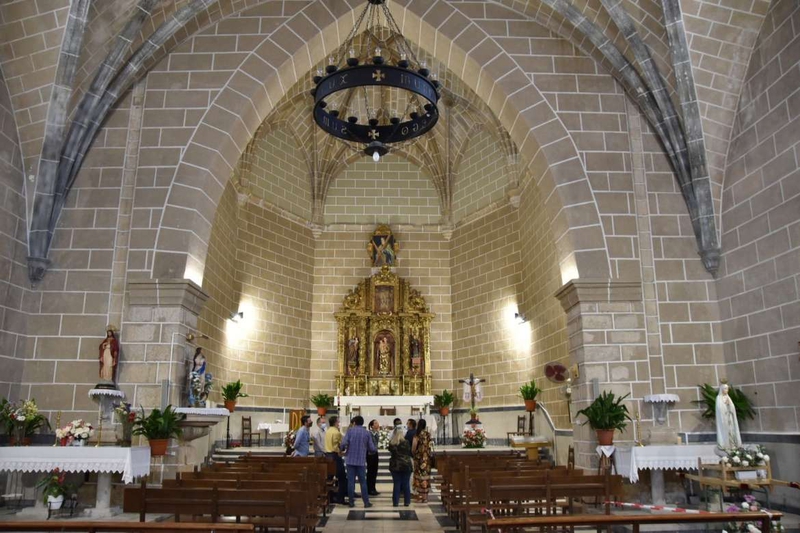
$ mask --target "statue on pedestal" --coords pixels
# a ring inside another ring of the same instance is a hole
[[[719,391],[716,400],[716,409],[715,413],[717,442],[718,446],[721,450],[727,450],[733,448],[738,448],[742,446],[741,436],[735,407],[733,402],[729,395],[729,385],[723,382],[719,387]]]
[[[116,329],[112,324],[106,328],[107,336],[99,346],[99,376],[100,382],[96,388],[115,388],[116,372],[119,356],[119,343],[115,336]]]

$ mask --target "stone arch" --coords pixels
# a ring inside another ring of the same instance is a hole
[[[550,105],[517,65],[484,31],[443,0],[435,0],[430,6],[391,4],[394,14],[406,36],[443,62],[486,102],[519,148],[520,158],[541,190],[552,226],[559,262],[566,280],[572,277],[608,278],[610,270],[605,241],[596,237],[603,234],[597,207],[582,163],[572,140]],[[210,232],[217,204],[241,154],[259,126],[287,90],[306,72],[340,44],[340,36],[346,34],[363,5],[360,1],[349,7],[340,0],[319,0],[295,15],[284,25],[297,35],[308,35],[308,21],[313,20],[322,31],[290,47],[280,46],[270,37],[245,59],[205,114],[183,154],[167,198],[158,232],[152,274],[154,278],[189,278],[201,284]],[[195,195],[180,194],[179,188],[198,189],[207,199],[198,205]],[[313,7],[313,16],[302,14]]]

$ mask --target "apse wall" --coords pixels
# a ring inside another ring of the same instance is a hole
[[[755,403],[759,417],[754,421],[743,424],[744,430],[772,432],[797,432],[800,428],[800,361],[797,354],[800,337],[800,200],[800,26],[800,5],[790,0],[778,0],[771,4],[750,61],[736,119],[724,182],[722,209],[723,254],[718,285],[728,376],[734,384],[741,385]]]
[[[24,180],[21,155],[16,125],[6,84],[1,70],[0,73],[0,315],[0,369],[0,397],[15,396],[22,377],[23,361],[28,352],[25,322],[29,312],[34,309],[34,295],[27,289],[25,257],[27,245],[25,235],[26,228],[25,213]]]
[[[313,315],[311,330],[312,343],[310,373],[310,390],[313,395],[320,391],[335,394],[335,375],[337,371],[337,324],[333,314],[341,308],[343,299],[359,282],[373,273],[366,247],[375,228],[372,223],[359,226],[352,225],[324,232],[316,241],[316,251],[314,263]],[[451,322],[451,285],[450,264],[451,244],[439,233],[406,226],[393,226],[392,230],[399,245],[395,273],[408,281],[425,299],[434,317],[431,323],[431,361],[434,390],[438,392],[445,388],[452,390],[452,362],[450,356],[452,339]]]
[[[441,217],[441,205],[435,188],[429,176],[417,165],[396,155],[387,155],[377,163],[366,157],[351,164],[337,177],[331,185],[326,198],[324,219],[326,224],[394,224],[433,225],[438,224]]]
[[[212,399],[220,401],[219,391],[223,384],[241,379],[249,396],[241,401],[242,405],[281,407],[305,407],[308,397],[312,285],[314,241],[307,227],[287,219],[270,207],[262,207],[251,201],[236,202],[238,198],[232,181],[227,185],[210,241],[216,245],[208,253],[212,263],[207,262],[204,288],[210,296],[198,320],[198,330],[212,338],[197,341],[199,346],[208,346],[210,367],[216,382]],[[233,312],[242,312],[244,316],[236,321],[229,319]]]

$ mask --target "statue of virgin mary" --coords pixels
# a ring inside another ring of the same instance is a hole
[[[720,385],[718,394],[716,398],[716,408],[715,412],[717,441],[718,447],[722,450],[741,447],[742,443],[735,407],[732,400],[729,395],[729,388],[728,384],[724,383]]]

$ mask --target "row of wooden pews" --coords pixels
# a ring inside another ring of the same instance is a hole
[[[622,477],[617,475],[584,475],[584,471],[553,466],[546,462],[531,461],[511,454],[460,454],[437,454],[437,465],[443,505],[464,533],[478,527],[485,531],[490,517],[550,516],[555,514],[570,515],[578,512],[585,498],[594,498],[604,502],[611,501],[614,494],[622,494]],[[607,504],[604,512],[611,512]]]
[[[291,532],[305,533],[313,531],[327,511],[329,484],[328,477],[333,463],[325,458],[307,458],[244,456],[239,461],[223,464],[216,464],[180,474],[175,480],[165,480],[160,488],[147,487],[144,480],[140,487],[125,489],[123,511],[138,513],[143,523],[149,514],[173,514],[175,522],[248,523],[259,529],[271,528]]]

